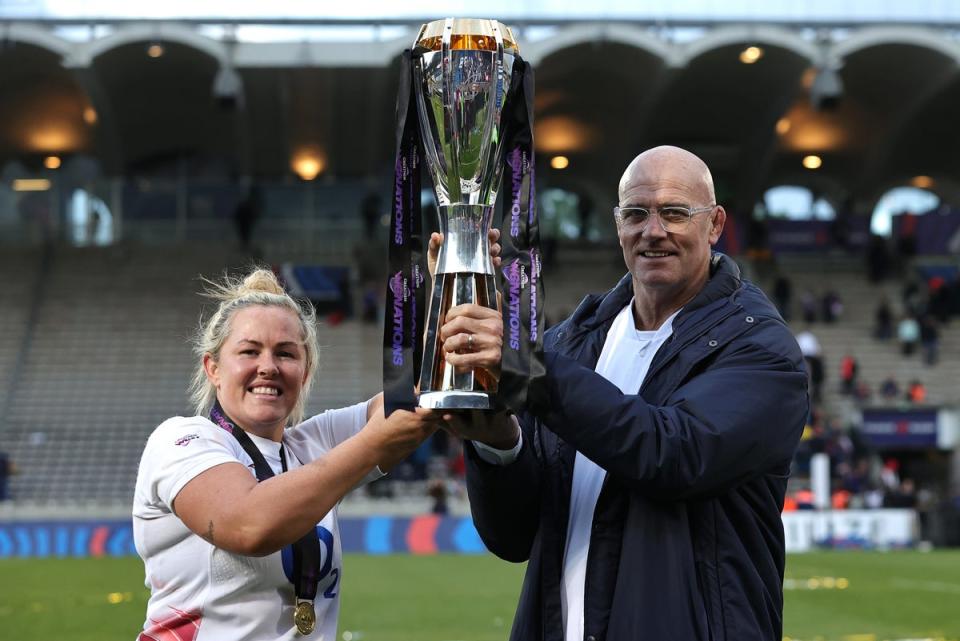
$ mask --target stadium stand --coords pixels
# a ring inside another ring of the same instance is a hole
[[[902,313],[901,298],[904,280],[896,279],[875,283],[868,282],[861,256],[819,254],[815,256],[789,255],[780,257],[778,261],[780,272],[790,274],[795,291],[809,290],[822,295],[828,288],[840,293],[844,307],[844,314],[834,323],[817,322],[810,327],[819,340],[824,354],[826,376],[823,404],[825,409],[847,419],[856,404],[851,397],[841,394],[839,370],[841,359],[846,352],[854,355],[859,363],[859,379],[873,391],[872,403],[881,403],[878,393],[882,380],[892,375],[903,389],[913,379],[921,380],[928,389],[927,401],[932,404],[952,403],[956,396],[955,382],[960,374],[960,333],[946,329],[940,336],[940,362],[934,366],[926,365],[918,352],[909,358],[902,356],[896,340],[881,342],[873,338],[874,311],[879,301],[885,296],[891,301],[895,319]],[[797,334],[807,326],[796,311],[791,327]],[[770,295],[773,290],[773,279],[761,278],[760,282]]]
[[[214,275],[250,261],[233,248],[194,242],[161,247],[128,242],[106,248],[19,248],[1,253],[0,268],[18,275],[0,294],[0,383],[5,391],[4,421],[0,425],[0,450],[9,452],[21,472],[12,479],[11,493],[19,506],[38,506],[42,511],[80,505],[111,506],[121,513],[129,504],[139,458],[146,437],[158,423],[170,416],[190,411],[185,394],[193,363],[188,341],[202,308],[200,275]],[[893,301],[896,315],[903,283],[901,279],[869,284],[861,258],[840,254],[778,256],[776,273],[788,273],[796,291],[824,292],[826,287],[839,292],[846,310],[836,322],[812,325],[824,351],[827,372],[822,410],[842,427],[856,425],[861,403],[840,391],[839,364],[845,352],[856,355],[860,377],[874,392],[872,403],[879,404],[879,383],[892,374],[904,389],[910,380],[919,379],[927,386],[929,404],[951,404],[960,367],[960,332],[946,328],[941,335],[939,365],[927,366],[919,355],[903,357],[895,340],[880,342],[872,337],[874,307],[882,295]],[[320,325],[321,364],[307,411],[347,405],[371,396],[380,389],[381,324],[339,319]],[[571,312],[585,293],[605,291],[625,273],[619,248],[611,243],[564,243],[553,264],[545,267],[548,322],[555,322]],[[435,479],[448,479],[451,513],[467,513],[456,470],[456,452],[434,447],[423,465],[427,478],[404,482],[388,481],[383,491],[355,491],[344,504],[353,513],[407,514],[429,512]],[[359,269],[349,243],[315,243],[289,239],[264,246],[272,263],[348,264]],[[772,293],[773,270],[744,263],[746,274]],[[806,326],[795,312],[792,327],[797,333]],[[352,295],[361,296],[354,273]]]
[[[0,449],[9,452],[22,472],[12,482],[11,493],[18,501],[41,503],[72,501],[129,504],[140,452],[147,435],[162,419],[189,411],[185,392],[193,361],[187,340],[199,317],[202,301],[195,293],[202,287],[198,275],[216,275],[228,265],[243,263],[242,257],[201,246],[166,248],[123,245],[104,249],[56,248],[39,287],[33,285],[28,273],[3,293],[3,341],[0,346],[4,377],[17,379],[13,385],[6,379],[4,389],[12,389],[0,438]],[[321,327],[321,372],[308,406],[310,410],[344,405],[369,397],[379,388],[380,330],[375,326],[347,323],[336,327]],[[5,254],[4,261],[17,261],[17,274],[25,272],[20,266],[39,263],[41,250]],[[35,304],[35,324],[28,330],[31,309]]]

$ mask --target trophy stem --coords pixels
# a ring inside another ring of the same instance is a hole
[[[497,391],[497,380],[486,370],[472,370],[459,372],[443,358],[442,342],[439,338],[438,331],[445,321],[447,312],[450,308],[461,304],[472,303],[498,310],[495,286],[492,277],[483,274],[467,273],[437,274],[427,316],[425,341],[420,380],[420,406],[432,408],[465,409],[487,409],[491,407],[488,395]]]

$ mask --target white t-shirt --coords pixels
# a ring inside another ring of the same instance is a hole
[[[808,330],[804,330],[798,334],[795,337],[800,348],[802,355],[806,357],[818,357],[821,353],[821,347],[818,340],[814,334]]]
[[[594,511],[606,474],[605,470],[578,451],[575,459],[572,484],[569,516],[562,578],[561,601],[566,641],[582,641],[584,633],[585,578]],[[672,323],[679,310],[672,315],[655,331],[636,330],[631,301],[615,319],[609,331],[596,366],[595,371],[614,384],[625,394],[636,395],[656,353],[672,332]]]
[[[188,529],[170,508],[181,488],[202,472],[222,463],[239,462],[247,466],[255,478],[253,462],[232,435],[205,417],[173,417],[158,426],[148,440],[140,462],[133,506],[133,529],[135,546],[145,565],[147,587],[151,589],[146,620],[138,641],[217,641],[247,639],[261,641],[298,640],[333,641],[336,635],[341,573],[341,548],[335,507],[317,524],[321,542],[321,576],[314,605],[318,624],[310,636],[299,635],[294,625],[295,590],[285,571],[282,551],[263,557],[244,556],[219,549]],[[314,460],[359,431],[366,423],[367,403],[327,411],[285,431],[283,441],[288,470]],[[280,443],[248,434],[276,475],[281,473]],[[367,480],[381,476],[376,469]]]

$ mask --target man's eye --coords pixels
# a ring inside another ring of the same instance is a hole
[[[660,215],[662,219],[668,222],[683,222],[688,216],[687,210],[680,208],[665,208],[660,211]]]

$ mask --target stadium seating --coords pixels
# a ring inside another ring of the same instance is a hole
[[[203,244],[156,247],[128,243],[106,248],[55,248],[45,262],[42,248],[3,251],[0,269],[14,276],[0,292],[0,402],[6,403],[0,429],[0,449],[9,452],[21,471],[10,488],[18,504],[55,506],[81,502],[118,506],[130,505],[138,459],[147,435],[165,418],[190,411],[185,393],[194,362],[187,342],[201,315],[200,275],[217,276],[227,266],[239,266],[249,261],[230,249]],[[941,361],[931,369],[918,356],[903,358],[895,340],[880,344],[871,337],[874,307],[882,293],[898,302],[901,283],[868,284],[858,258],[814,256],[781,258],[779,267],[793,279],[795,297],[806,287],[820,295],[827,284],[841,294],[846,310],[838,323],[813,325],[826,357],[825,408],[846,420],[856,411],[850,399],[839,394],[838,362],[848,348],[860,362],[860,377],[875,390],[884,377],[893,374],[902,385],[914,377],[926,383],[931,403],[949,402],[955,397],[954,382],[960,375],[960,332],[946,330],[941,333]],[[350,320],[320,327],[320,371],[307,407],[310,412],[359,402],[380,390],[381,331],[379,325]],[[605,291],[626,272],[616,244],[584,245],[561,245],[553,264],[546,266],[547,315],[554,322],[571,312],[585,293]],[[309,258],[305,246],[270,247],[271,258],[306,262]],[[393,495],[426,505],[422,486],[394,490]],[[349,255],[341,245],[322,257],[332,263],[349,263]],[[770,290],[771,279],[761,274],[757,281]],[[353,499],[358,505],[371,499],[357,495]],[[794,322],[793,331],[801,331],[803,322]]]
[[[139,456],[146,438],[156,425],[169,416],[189,412],[186,390],[193,362],[187,340],[198,323],[202,302],[198,275],[217,276],[226,266],[241,263],[243,258],[206,246],[161,248],[122,246],[104,249],[56,249],[39,290],[34,288],[41,250],[14,255],[5,252],[4,263],[16,264],[17,280],[0,295],[4,310],[0,335],[0,379],[13,391],[0,432],[0,449],[10,452],[21,473],[12,480],[11,494],[20,502],[43,504],[74,501],[130,504]],[[320,329],[321,367],[308,410],[341,406],[367,398],[379,389],[380,330],[375,326],[348,323]],[[34,294],[39,294],[35,323],[28,337],[28,320]],[[11,388],[9,376],[18,378]]]
[[[866,277],[862,258],[858,256],[819,254],[814,256],[798,255],[779,257],[778,262],[781,272],[787,274],[792,281],[794,297],[792,330],[797,334],[806,327],[800,315],[796,300],[805,288],[820,296],[828,289],[838,292],[844,306],[843,316],[836,323],[817,322],[810,327],[820,342],[825,360],[824,407],[831,413],[848,420],[854,408],[851,398],[840,393],[840,362],[845,353],[850,353],[857,359],[859,367],[858,379],[866,383],[873,392],[872,404],[883,403],[877,392],[882,381],[889,376],[894,376],[903,392],[910,380],[919,379],[927,387],[929,404],[952,404],[956,398],[956,382],[960,374],[960,333],[948,326],[940,331],[940,359],[936,366],[925,365],[919,349],[912,357],[902,357],[896,336],[882,343],[873,338],[874,314],[877,305],[884,296],[890,301],[896,319],[900,316],[902,280],[894,279],[877,284],[870,283]],[[772,279],[760,278],[759,283],[772,293]]]

